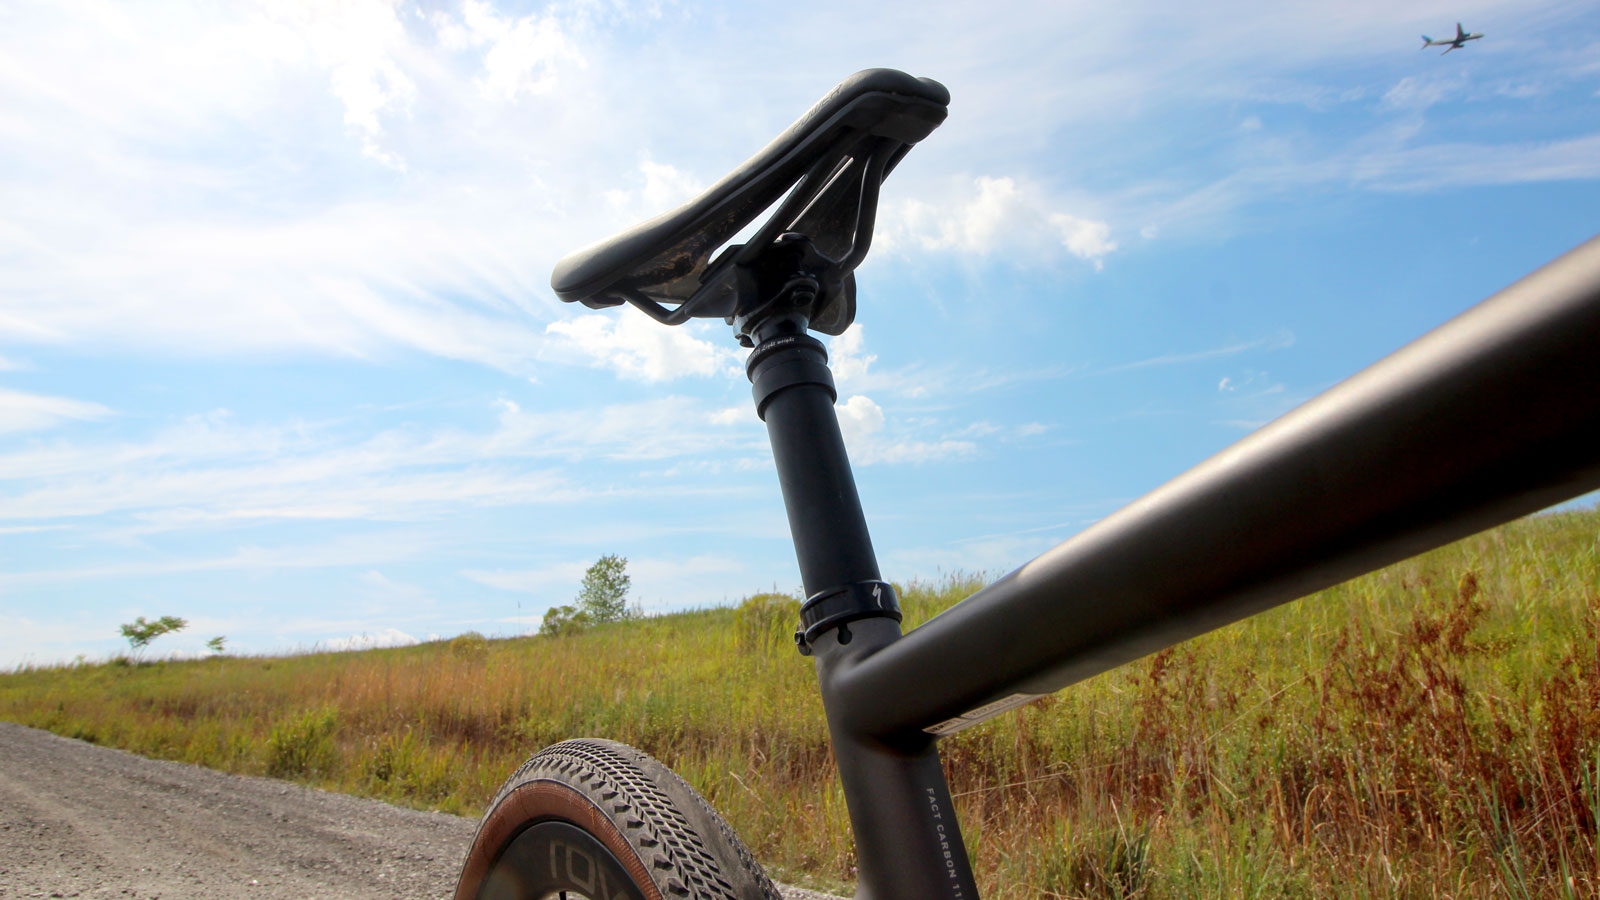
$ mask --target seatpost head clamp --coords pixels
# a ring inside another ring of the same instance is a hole
[[[777,316],[799,316],[809,328],[844,317],[843,324],[847,326],[854,313],[853,278],[841,271],[837,262],[822,254],[807,235],[791,232],[783,234],[747,262],[739,262],[743,248],[735,248],[707,273],[706,285],[725,282],[736,297],[733,313],[725,319],[734,328],[739,344],[753,348],[760,338],[758,333],[768,321]]]

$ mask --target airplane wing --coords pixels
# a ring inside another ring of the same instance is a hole
[[[1456,40],[1458,41],[1465,37],[1465,33],[1461,23],[1458,21],[1457,26]]]

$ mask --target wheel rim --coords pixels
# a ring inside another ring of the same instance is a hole
[[[536,823],[518,834],[506,847],[491,869],[478,896],[479,900],[645,900],[626,870],[610,850],[585,831],[565,821],[553,820]]]

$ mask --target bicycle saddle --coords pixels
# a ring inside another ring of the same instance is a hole
[[[732,318],[750,310],[798,273],[816,289],[806,294],[811,327],[829,334],[841,334],[854,318],[854,270],[869,249],[880,182],[906,152],[946,119],[949,92],[938,82],[889,69],[866,69],[844,80],[768,145],[706,191],[676,209],[566,256],[555,267],[550,284],[560,299],[598,309],[631,303],[665,324],[677,325],[692,317]],[[712,261],[712,253],[788,192],[775,213],[748,243],[731,247]]]

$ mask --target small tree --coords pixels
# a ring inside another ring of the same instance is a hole
[[[586,571],[576,603],[579,610],[584,613],[595,623],[615,622],[628,618],[627,595],[632,580],[626,573],[626,558],[615,555],[606,555],[601,557]]]
[[[143,650],[152,640],[162,635],[182,630],[188,624],[186,620],[175,616],[164,616],[154,621],[148,621],[140,615],[134,622],[120,625],[121,635],[126,638],[136,655]]]
[[[539,633],[548,636],[558,636],[578,634],[585,630],[592,621],[587,613],[571,605],[554,606],[546,612]]]

